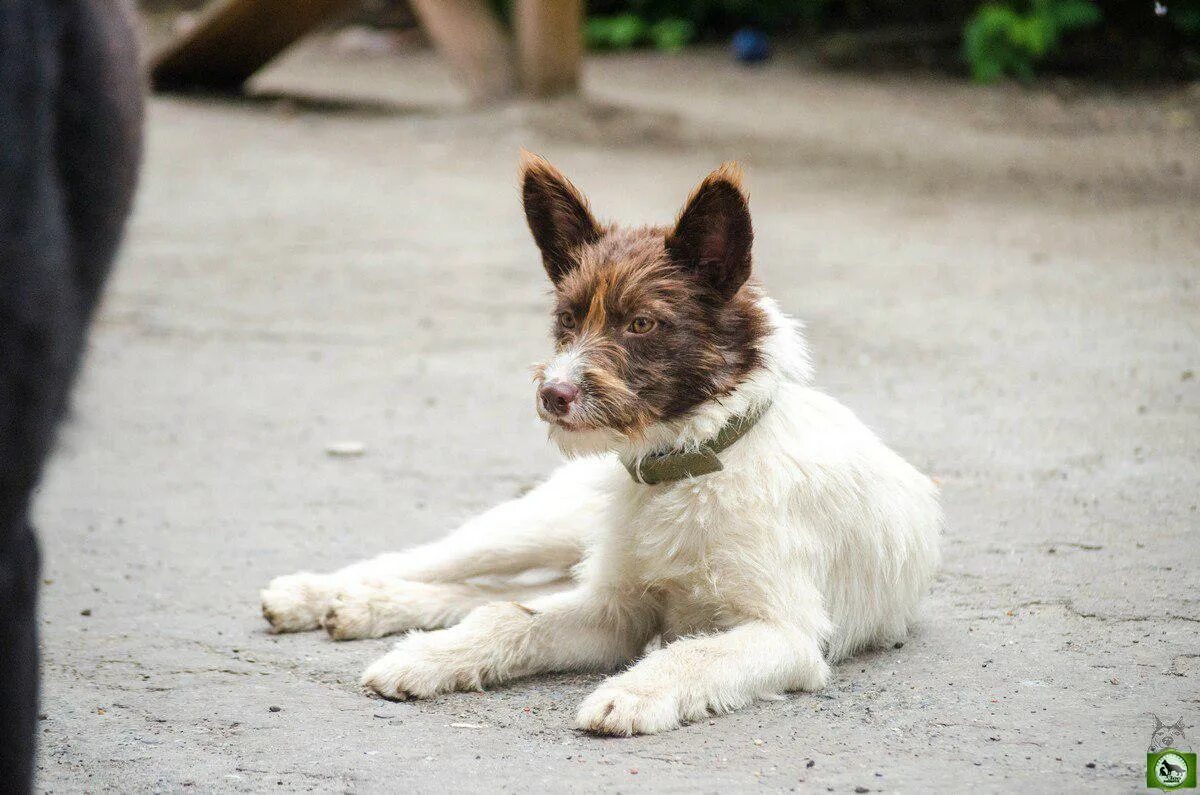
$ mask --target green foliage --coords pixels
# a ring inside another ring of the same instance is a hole
[[[648,36],[649,24],[641,17],[632,13],[610,16],[588,16],[585,25],[584,32],[586,45],[592,49],[628,49],[643,43]]]
[[[818,35],[896,30],[910,33],[916,42],[925,28],[935,33],[937,51],[931,56],[939,66],[953,62],[953,44],[944,31],[962,30],[961,52],[976,82],[991,83],[1008,76],[1030,81],[1039,67],[1084,71],[1120,79],[1169,77],[1192,80],[1200,78],[1200,0],[1131,0],[588,0],[585,38],[592,49],[623,50],[642,46],[673,52],[697,40],[724,42],[738,29],[749,25],[773,36]],[[511,19],[512,0],[489,0],[506,21]],[[910,52],[902,42],[890,45],[902,61]]]
[[[696,32],[695,25],[686,19],[676,18],[667,18],[654,23],[650,29],[650,35],[655,47],[659,50],[673,52],[679,51],[694,38]]]
[[[623,50],[651,43],[656,49],[673,52],[678,51],[693,40],[696,28],[690,21],[680,18],[665,18],[651,24],[633,12],[611,16],[592,16],[587,19],[584,30],[586,43],[589,48],[605,50]]]
[[[1008,74],[1027,81],[1033,78],[1035,65],[1053,52],[1064,33],[1096,25],[1102,20],[1101,10],[1090,0],[1029,0],[1020,11],[1009,3],[990,2],[980,6],[964,30],[963,50],[974,80],[989,84]]]
[[[585,41],[593,49],[621,50],[641,46],[650,45],[660,50],[677,51],[694,40],[702,33],[726,32],[741,26],[752,25],[769,30],[783,29],[814,20],[829,0],[595,0],[589,4],[589,15],[585,27]]]

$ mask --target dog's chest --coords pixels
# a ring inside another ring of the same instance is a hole
[[[735,521],[722,501],[721,483],[715,478],[706,478],[693,483],[681,483],[671,488],[634,492],[626,522],[624,555],[628,571],[645,591],[654,595],[660,603],[665,635],[682,635],[716,629],[733,622],[735,611],[730,596],[741,589],[736,586],[738,575],[729,541]]]

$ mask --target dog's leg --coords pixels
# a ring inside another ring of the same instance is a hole
[[[492,603],[474,610],[460,623],[449,629],[429,633],[413,632],[401,640],[390,653],[374,662],[363,675],[363,686],[389,699],[423,698],[454,690],[471,690],[540,672],[575,670],[609,670],[634,658],[644,647],[655,626],[648,611],[631,601],[624,607],[610,596],[603,596],[582,588],[524,603]]]
[[[469,521],[444,539],[399,553],[387,553],[329,574],[306,572],[276,578],[261,592],[263,615],[277,632],[317,629],[337,593],[363,585],[381,587],[401,579],[425,582],[461,582],[475,577],[514,574],[536,568],[566,571],[582,558],[586,534],[595,527],[604,502],[603,481],[619,468],[615,462],[595,459],[568,463],[542,484],[519,499],[504,503]]]
[[[477,607],[494,601],[514,601],[521,602],[564,590],[571,581],[563,578],[536,585],[503,584],[494,586],[469,583],[429,583],[399,580],[390,581],[380,586],[361,584],[348,586],[334,596],[321,624],[333,640],[344,640],[381,637],[413,629],[431,630],[444,628],[456,624]]]
[[[624,736],[653,733],[678,727],[681,723],[735,710],[757,699],[774,697],[785,691],[822,689],[830,671],[816,637],[795,627],[756,621],[719,634],[681,639],[648,655],[627,671],[607,680],[582,703],[577,715],[577,726],[598,733]]]

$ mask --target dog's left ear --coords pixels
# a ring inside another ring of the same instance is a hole
[[[602,233],[601,225],[595,220],[582,193],[556,168],[542,157],[522,149],[520,167],[521,188],[525,213],[530,230],[542,254],[544,266],[552,282],[557,284],[565,274],[576,266],[575,251],[579,246],[597,241]]]
[[[723,165],[708,176],[692,194],[681,212],[674,229],[666,238],[667,251],[676,263],[705,281],[725,299],[732,298],[750,276],[753,233],[747,199],[742,189],[742,172],[739,165],[731,162]]]

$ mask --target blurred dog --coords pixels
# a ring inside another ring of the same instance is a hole
[[[35,614],[38,577],[38,550],[29,518],[29,501],[64,409],[89,320],[107,274],[129,209],[139,163],[142,98],[130,10],[112,0],[5,0],[0,3],[0,559],[0,773],[0,790],[20,793],[30,788],[37,698],[37,648]]]
[[[546,160],[526,154],[520,171],[526,216],[556,294],[553,328],[556,354],[536,370],[538,414],[549,424],[551,438],[573,460],[528,494],[475,518],[440,542],[350,566],[333,574],[304,573],[276,579],[262,593],[263,613],[278,632],[324,627],[337,640],[448,627],[438,632],[411,632],[364,673],[363,685],[388,699],[425,698],[452,690],[477,689],[541,671],[627,669],[605,681],[578,709],[577,725],[589,731],[620,735],[657,732],[787,691],[822,689],[832,663],[864,648],[903,640],[938,563],[942,516],[933,484],[881,443],[846,408],[808,386],[811,368],[800,330],[751,279],[752,226],[740,171],[728,164],[702,181],[672,227],[623,227],[597,222],[580,192]],[[521,574],[548,569],[560,577],[534,585]]]

